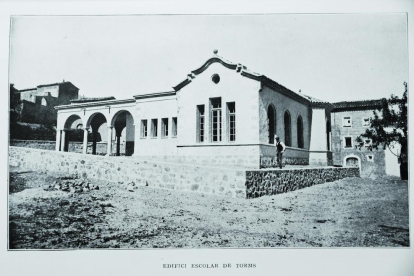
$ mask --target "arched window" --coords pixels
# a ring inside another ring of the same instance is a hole
[[[267,113],[268,129],[268,138],[269,144],[274,144],[275,128],[275,110],[273,105],[269,105]]]
[[[285,144],[286,146],[290,146],[292,145],[291,140],[291,119],[290,114],[287,110],[284,115],[284,122],[285,140]]]
[[[304,144],[303,129],[303,121],[301,116],[299,116],[297,120],[297,140],[298,148],[304,148]]]
[[[42,106],[47,106],[48,105],[46,99],[44,98],[42,98],[41,103]]]

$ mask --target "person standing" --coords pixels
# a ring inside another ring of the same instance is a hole
[[[282,168],[282,164],[283,154],[286,148],[285,144],[282,141],[281,142],[279,137],[275,135],[276,147],[277,157],[277,161],[279,165],[280,168]]]

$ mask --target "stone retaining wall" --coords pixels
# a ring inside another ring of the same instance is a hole
[[[124,182],[134,181],[137,185],[150,186],[148,187],[196,192],[206,194],[216,194],[231,197],[246,198],[245,179],[246,174],[245,170],[240,170],[228,168],[211,167],[195,165],[160,162],[141,161],[130,157],[108,157],[92,155],[87,155],[68,152],[60,152],[18,147],[9,147],[9,162],[10,166],[14,166],[29,170],[47,171],[64,172],[70,174],[78,174],[85,178],[88,177],[105,181]]]
[[[93,155],[87,155],[68,152],[60,152],[10,146],[9,151],[9,165],[28,170],[64,172],[70,174],[77,174],[85,178],[92,178],[104,181],[125,182],[133,181],[138,185],[147,186],[157,188],[194,192],[206,194],[216,194],[229,197],[252,198],[268,195],[273,195],[287,192],[348,177],[359,177],[359,168],[312,168],[272,170],[252,170],[206,166],[177,163],[144,161],[129,157],[108,157]]]
[[[10,146],[23,147],[38,149],[49,150],[55,150],[56,141],[34,140],[26,140],[10,139]],[[82,153],[83,151],[83,142],[77,142],[69,141],[69,152]],[[96,150],[98,155],[106,155],[107,151],[107,142],[97,142]],[[125,151],[125,144],[121,142],[120,149],[121,155],[124,155]],[[87,152],[89,155],[92,151],[92,142],[88,142],[88,147]],[[115,154],[116,152],[116,142],[112,142],[112,153]],[[133,152],[133,141],[132,143],[132,147],[130,142],[127,142],[127,148],[130,153],[131,151],[131,146]]]
[[[320,168],[298,169],[269,170],[251,171],[246,171],[246,198],[254,198],[269,195],[274,195],[284,193],[301,189],[315,185],[334,181],[348,177],[359,177],[360,173],[359,168],[343,167],[345,168]]]
[[[246,169],[258,169],[260,156],[252,155],[187,155],[154,155],[146,156],[134,155],[133,158],[137,160],[144,160],[158,162],[167,162],[185,164],[189,164],[207,166],[231,167],[245,170]]]

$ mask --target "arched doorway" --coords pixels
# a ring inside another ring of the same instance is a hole
[[[290,146],[292,145],[291,136],[291,117],[289,111],[285,111],[284,116],[284,124],[285,140],[285,144],[286,146]]]
[[[274,106],[272,105],[273,104],[269,105],[267,112],[268,130],[268,140],[269,144],[274,144],[275,130],[276,115]]]
[[[122,155],[129,156],[133,155],[134,151],[135,133],[135,129],[134,120],[132,115],[129,111],[121,110],[116,113],[113,118],[111,122],[114,127],[115,131],[116,147],[116,156],[120,156]]]
[[[82,119],[77,115],[72,115],[67,118],[67,119],[64,125],[64,129],[62,130],[61,139],[60,150],[62,151],[69,152],[77,152],[81,153],[82,151],[83,131],[83,129],[78,129],[77,126],[82,123]]]
[[[107,143],[112,143],[112,138],[107,135],[108,131],[109,131],[106,118],[103,114],[98,112],[91,115],[86,125],[86,126],[92,133],[92,154],[97,155],[107,155],[108,151]]]
[[[346,161],[346,166],[349,167],[359,167],[359,163],[357,158],[353,157],[347,157],[345,163]]]

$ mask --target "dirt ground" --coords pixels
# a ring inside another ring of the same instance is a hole
[[[134,186],[128,183],[103,182],[90,179],[79,179],[75,176],[23,171],[10,168],[9,204],[9,249],[130,248],[182,248],[271,247],[409,247],[408,182],[393,178],[377,180],[350,178],[320,185],[285,194],[252,199],[235,199]]]

